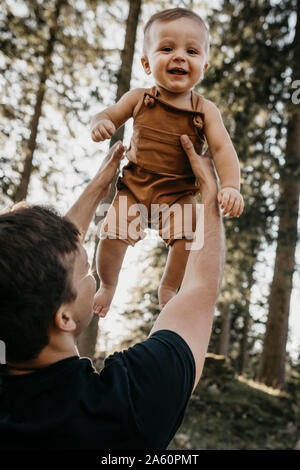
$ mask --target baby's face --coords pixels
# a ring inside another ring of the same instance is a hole
[[[202,79],[208,65],[207,49],[206,47],[207,41],[206,32],[197,21],[187,18],[180,18],[180,19],[168,22],[154,22],[151,26],[149,33],[147,48],[147,55],[141,59],[144,69],[147,74],[153,74],[156,84],[173,93],[184,93],[189,90]]]

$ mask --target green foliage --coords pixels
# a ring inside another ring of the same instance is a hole
[[[82,2],[53,0],[42,2],[38,0],[23,1],[16,3],[2,0],[0,15],[0,35],[1,51],[0,56],[2,112],[0,116],[1,131],[0,136],[1,149],[0,158],[1,165],[0,178],[3,200],[7,202],[13,197],[22,171],[24,159],[28,151],[28,142],[32,117],[34,113],[38,93],[45,87],[45,93],[42,104],[42,115],[38,123],[38,134],[34,146],[33,174],[38,173],[40,182],[45,190],[56,199],[66,181],[60,173],[67,173],[69,168],[74,168],[73,179],[77,180],[76,170],[87,180],[87,175],[82,172],[80,161],[89,147],[79,139],[80,135],[86,133],[91,117],[91,108],[108,99],[111,95],[104,89],[112,77],[106,66],[109,57],[119,52],[117,47],[104,47],[103,43],[106,39],[106,30],[103,25],[112,21],[107,8],[108,1],[100,3],[94,0],[86,0]],[[54,22],[55,8],[59,8],[57,26]],[[63,163],[67,160],[69,165],[67,171]],[[71,141],[76,142],[76,152],[72,145]],[[72,188],[71,178],[66,178]],[[44,73],[46,79],[44,84],[42,78]],[[53,48],[49,49],[49,43],[53,44]]]
[[[277,393],[269,388],[261,389],[259,384],[241,381],[228,361],[223,356],[207,355],[203,375],[191,398],[182,424],[178,431],[177,436],[183,435],[184,439],[175,436],[169,446],[170,450],[188,449],[199,450],[284,450],[294,448],[300,431],[299,420],[300,400],[296,395],[284,393]],[[292,382],[296,385],[300,373]]]
[[[276,216],[278,212],[278,189],[279,171],[284,161],[285,134],[287,121],[287,114],[283,112],[289,95],[287,91],[290,81],[289,67],[291,63],[291,38],[289,26],[291,13],[295,8],[295,1],[274,2],[225,0],[219,10],[215,10],[209,16],[212,38],[211,64],[201,85],[201,91],[218,105],[237,151],[241,166],[241,189],[245,202],[245,211],[239,220],[224,219],[227,242],[226,265],[222,291],[219,297],[217,307],[222,316],[231,314],[231,348],[229,352],[231,359],[236,363],[240,362],[239,349],[244,335],[243,326],[249,313],[251,292],[254,282],[255,267],[259,253],[276,238]],[[210,346],[217,350],[218,336],[221,331],[221,318],[217,317],[216,326],[213,333]],[[252,329],[249,346],[250,351],[261,334]]]

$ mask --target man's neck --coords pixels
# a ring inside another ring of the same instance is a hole
[[[61,342],[57,339],[51,338],[49,344],[43,348],[43,349],[36,358],[31,360],[19,362],[7,362],[8,369],[10,375],[18,375],[31,373],[35,371],[49,366],[57,362],[70,357],[75,356],[79,356],[79,353],[73,337],[71,335],[61,338]]]

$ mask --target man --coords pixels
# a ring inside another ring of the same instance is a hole
[[[90,323],[96,280],[90,275],[86,252],[82,244],[90,222],[101,199],[106,195],[125,149],[120,142],[112,148],[97,174],[64,218],[52,211],[38,206],[20,209],[0,215],[0,339],[6,343],[7,364],[1,375],[2,383],[0,401],[0,449],[165,449],[181,424],[189,398],[200,378],[210,337],[214,308],[222,276],[224,259],[224,234],[217,199],[217,184],[211,160],[208,156],[201,157],[196,154],[191,142],[186,136],[182,136],[182,143],[202,190],[202,202],[205,208],[204,245],[202,249],[191,251],[180,291],[164,308],[158,317],[147,340],[107,358],[103,370],[97,374],[89,359],[80,359],[76,346],[76,336]]]

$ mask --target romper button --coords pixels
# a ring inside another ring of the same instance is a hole
[[[145,106],[150,107],[148,108],[153,108],[155,105],[155,99],[152,97],[148,95],[146,95],[144,99],[144,102]]]
[[[202,117],[199,114],[195,114],[193,118],[193,123],[198,129],[202,129],[203,127],[203,121]]]

